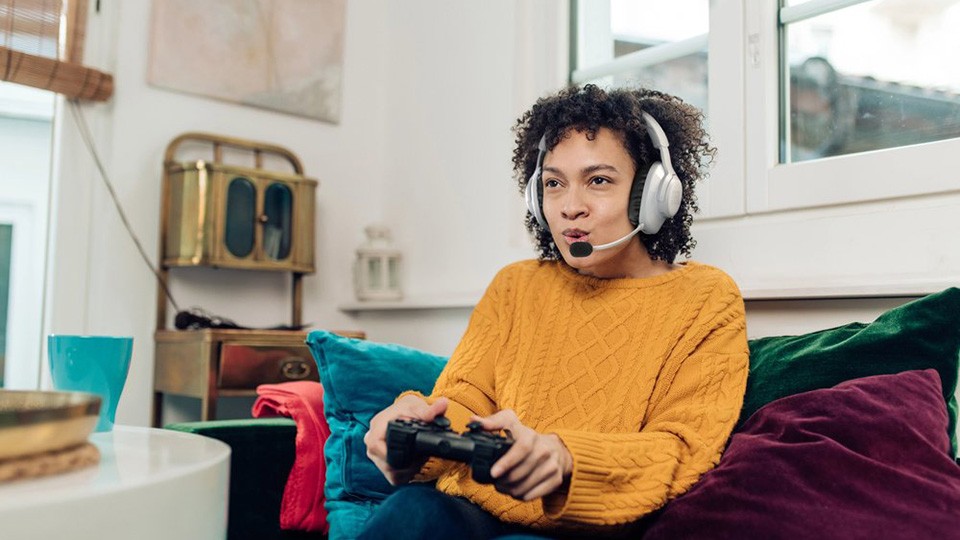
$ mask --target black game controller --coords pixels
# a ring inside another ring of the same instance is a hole
[[[474,481],[489,484],[495,482],[490,473],[491,466],[510,449],[513,443],[511,438],[484,431],[480,422],[472,422],[467,425],[469,431],[459,435],[450,428],[450,422],[445,416],[439,416],[432,422],[409,419],[400,419],[389,422],[387,430],[387,463],[395,469],[406,469],[418,460],[431,456],[470,464]]]

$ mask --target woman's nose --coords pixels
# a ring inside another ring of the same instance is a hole
[[[562,216],[566,219],[575,219],[587,214],[587,207],[583,197],[578,189],[570,189],[564,196],[561,208]]]

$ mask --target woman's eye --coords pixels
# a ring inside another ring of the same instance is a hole
[[[545,180],[545,184],[544,182],[545,187],[551,188],[559,186],[559,184],[557,180],[553,179]]]
[[[601,177],[595,177],[591,179],[591,184],[596,185],[601,185],[607,183],[609,183],[609,180],[605,178]]]

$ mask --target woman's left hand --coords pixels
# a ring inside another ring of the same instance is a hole
[[[481,422],[485,430],[495,432],[501,430],[508,431],[514,442],[511,449],[494,464],[490,472],[494,479],[497,491],[510,495],[519,500],[528,501],[542,497],[555,491],[563,485],[572,472],[573,460],[572,456],[558,436],[551,434],[541,434],[522,424],[513,410],[503,410],[487,417],[472,417],[472,420]]]

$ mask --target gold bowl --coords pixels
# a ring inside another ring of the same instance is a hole
[[[0,390],[0,460],[37,454],[67,448],[84,442],[96,426],[101,405],[101,397],[94,394],[73,392]]]

